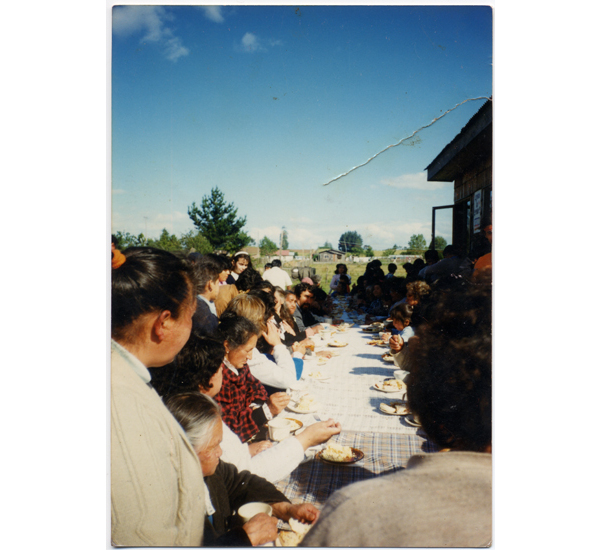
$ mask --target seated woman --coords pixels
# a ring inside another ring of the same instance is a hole
[[[350,284],[351,278],[348,274],[347,266],[342,263],[336,265],[336,269],[330,283],[330,293],[337,290],[338,285],[340,276],[344,275],[348,277],[348,284]]]
[[[271,352],[273,360],[269,359],[266,355],[257,349],[252,350],[247,363],[252,375],[264,385],[281,390],[295,387],[297,383],[297,377],[296,366],[291,354],[281,340],[278,330],[270,320],[274,312],[274,301],[271,295],[261,292],[257,293],[253,291],[249,293],[241,294],[233,299],[226,311],[246,318],[253,322],[260,330],[258,341],[262,341],[264,345],[263,350]],[[268,299],[272,308],[266,320],[267,309],[265,303]]]
[[[222,448],[224,460],[235,465],[240,471],[247,470],[272,482],[278,481],[291,473],[304,458],[304,453],[308,448],[325,442],[333,435],[340,433],[342,426],[330,419],[328,421],[318,422],[309,426],[298,435],[289,437],[273,446],[267,441],[252,443],[242,443],[239,437],[224,423]],[[177,357],[176,366],[171,368],[169,388],[159,393],[165,398],[180,393],[197,391],[214,398],[220,393],[223,382],[223,365],[224,347],[223,342],[214,338],[197,336],[193,332],[189,340]]]
[[[225,353],[223,375],[223,387],[216,399],[223,408],[223,419],[244,443],[255,436],[263,440],[266,435],[265,424],[285,408],[291,399],[285,392],[278,392],[269,396],[264,387],[251,373],[247,363],[252,357],[260,330],[253,322],[230,311],[226,311],[221,317],[216,337],[224,341]]]
[[[191,262],[180,259],[167,251],[149,248],[128,248],[119,259],[118,265],[112,270],[111,365],[111,542],[117,546],[198,546],[202,542],[204,509],[203,498],[204,487],[197,458],[184,433],[150,385],[149,367],[161,368],[172,361],[189,337],[196,304],[196,275]]]
[[[166,401],[166,405],[185,431],[200,461],[202,474],[207,488],[205,493],[207,514],[204,523],[204,535],[203,546],[255,546],[274,541],[277,536],[277,518],[287,521],[292,518],[307,523],[312,523],[319,517],[319,511],[312,505],[307,503],[294,505],[270,482],[247,471],[240,471],[233,465],[220,460],[222,453],[220,446],[223,438],[223,426],[218,404],[211,398],[196,392],[176,395]],[[274,518],[264,513],[257,514],[246,523],[240,526],[239,517],[232,514],[241,506],[250,502],[263,502],[271,505]]]
[[[439,301],[428,310],[428,321],[418,329],[415,346],[412,341],[409,357],[408,402],[412,413],[418,417],[427,436],[447,452],[412,455],[404,470],[371,480],[354,483],[333,494],[328,500],[317,523],[301,542],[303,546],[438,547],[488,547],[492,540],[492,420],[491,287],[471,288],[465,286],[459,291],[440,295]],[[398,521],[398,508],[410,499],[410,522]]]

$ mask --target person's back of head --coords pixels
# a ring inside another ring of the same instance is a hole
[[[394,273],[397,271],[397,266],[395,263],[392,263],[388,264],[388,272],[393,274]]]
[[[489,451],[492,439],[491,412],[492,403],[491,352],[491,287],[487,285],[463,286],[462,291],[443,293],[436,304],[429,306],[427,322],[418,327],[416,344],[409,346],[409,362],[410,374],[407,380],[409,406],[418,417],[427,435],[439,446],[456,450]]]
[[[173,362],[167,366],[149,369],[152,377],[151,383],[159,395],[164,398],[184,392],[209,390],[212,386],[210,380],[216,373],[223,362],[225,351],[222,335],[203,336],[193,330],[190,337]]]
[[[266,263],[264,266],[265,271],[271,269],[272,267],[272,263]]]
[[[275,268],[276,267],[277,267],[281,268],[282,264],[280,260],[279,259],[275,259],[271,261],[271,266]]]
[[[458,255],[458,248],[451,244],[445,247],[443,253],[444,258],[447,258]]]
[[[437,250],[429,249],[424,254],[427,265],[432,265],[438,262],[439,260],[439,254]]]
[[[236,288],[241,292],[247,291],[255,286],[263,280],[261,274],[252,267],[247,267],[239,276],[235,283]]]

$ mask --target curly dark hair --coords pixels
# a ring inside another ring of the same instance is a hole
[[[171,396],[185,392],[198,391],[199,387],[204,390],[212,388],[210,380],[218,370],[223,362],[225,351],[223,339],[221,338],[203,336],[193,330],[188,341],[176,357],[174,361],[165,367],[153,368],[149,369],[152,377],[151,383],[158,393],[165,399]]]
[[[236,288],[241,292],[248,291],[263,280],[260,273],[250,266],[242,272],[235,283]]]
[[[491,444],[492,436],[491,416],[492,408],[492,377],[491,288],[487,286],[475,287],[465,287],[458,291],[441,295],[438,302],[430,306],[427,322],[422,324],[417,331],[417,339],[411,341],[408,358],[410,374],[407,379],[409,407],[419,418],[428,436],[440,446],[460,450],[483,451]]]

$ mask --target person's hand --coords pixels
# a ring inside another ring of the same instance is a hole
[[[282,320],[282,327],[283,327],[285,331],[294,336],[296,335],[295,331],[293,329],[286,321]]]
[[[318,518],[320,514],[319,510],[313,505],[309,503],[300,504],[292,505],[288,512],[291,518],[294,518],[304,523],[314,523]]]
[[[390,348],[392,352],[393,353],[397,353],[401,351],[404,345],[404,340],[398,335],[394,335],[390,338],[389,342]]]
[[[261,442],[256,442],[248,444],[248,448],[251,456],[252,457],[269,448],[273,445],[270,441],[259,441]]]
[[[336,422],[332,419],[329,420],[315,423],[307,427],[300,433],[295,436],[302,445],[305,450],[311,447],[328,441],[332,436],[341,433],[341,426],[339,422]]]
[[[262,335],[267,343],[271,346],[274,347],[279,344],[281,344],[281,340],[279,335],[279,331],[275,325],[269,321],[266,323],[267,327],[267,331],[262,331]]]
[[[265,513],[258,513],[246,523],[242,527],[248,536],[252,545],[255,546],[261,545],[275,540],[278,534],[277,525],[277,518],[270,516]]]
[[[305,355],[306,351],[306,345],[301,342],[294,342],[292,345],[292,351],[302,353],[300,354]]]
[[[273,416],[277,415],[289,404],[290,400],[290,396],[283,392],[278,392],[271,395],[268,400],[267,404]]]
[[[319,510],[314,505],[306,503],[300,504],[292,504],[289,502],[280,502],[271,504],[273,510],[273,514],[277,517],[287,522],[290,518],[294,518],[304,523],[313,523],[319,516]]]
[[[385,344],[389,342],[392,335],[389,332],[385,332],[381,334],[381,338]]]

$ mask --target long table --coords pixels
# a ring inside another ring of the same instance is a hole
[[[316,350],[325,349],[339,353],[324,364],[318,364],[316,357],[305,360],[303,379],[304,390],[313,396],[318,404],[317,412],[310,414],[298,414],[287,410],[281,413],[282,417],[299,419],[306,426],[320,420],[333,419],[341,423],[342,431],[333,440],[360,450],[365,454],[363,459],[351,465],[335,465],[326,463],[314,456],[318,448],[313,448],[307,454],[307,459],[286,478],[277,483],[277,487],[294,503],[310,502],[320,509],[331,494],[340,488],[351,483],[390,473],[404,468],[410,457],[417,453],[438,452],[438,447],[428,439],[422,429],[411,426],[402,416],[389,416],[379,410],[380,403],[396,400],[402,397],[402,393],[385,393],[373,388],[375,383],[391,377],[396,369],[393,363],[384,362],[381,358],[386,349],[367,344],[372,340],[372,335],[361,331],[357,323],[343,333],[337,333],[332,337],[349,345],[339,348],[329,347],[318,338]],[[307,374],[316,370],[329,378],[325,380],[315,380]],[[354,322],[345,311],[344,320]]]

